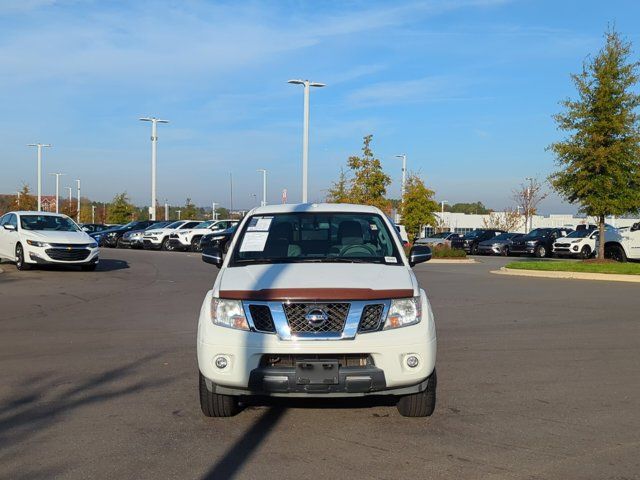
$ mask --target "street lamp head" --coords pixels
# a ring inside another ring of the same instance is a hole
[[[311,82],[310,85],[312,87],[325,87],[326,85],[327,84],[316,82]]]
[[[396,158],[403,158],[403,159],[407,156],[404,154],[398,154],[400,155],[395,155]]]
[[[305,83],[305,81],[304,80],[296,79],[295,79],[288,80],[288,83],[293,84],[299,84],[304,85]]]

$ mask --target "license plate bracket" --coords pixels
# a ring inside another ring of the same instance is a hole
[[[303,385],[335,385],[339,383],[339,365],[338,361],[328,360],[322,361],[304,361],[296,362],[296,383]]]

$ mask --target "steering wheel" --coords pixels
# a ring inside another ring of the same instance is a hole
[[[356,244],[352,245],[349,245],[343,248],[340,252],[339,256],[351,256],[355,257],[362,256],[370,256],[374,257],[377,256],[376,252],[371,246],[364,244]]]

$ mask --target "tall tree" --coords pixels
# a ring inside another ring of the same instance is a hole
[[[532,222],[531,220],[538,210],[538,206],[548,195],[548,193],[543,191],[543,186],[539,180],[531,177],[529,184],[522,183],[515,189],[512,192],[512,197],[518,207],[521,209],[524,216],[524,221],[525,233],[529,230]]]
[[[368,135],[363,138],[362,156],[351,156],[348,160],[348,165],[353,174],[350,191],[350,199],[353,203],[376,206],[389,214],[390,208],[389,201],[385,198],[387,186],[391,183],[391,179],[383,170],[379,159],[375,158],[371,146],[373,135]]]
[[[331,186],[328,191],[326,201],[330,203],[351,203],[350,186],[350,181],[347,176],[343,168],[341,168],[339,176],[337,181],[333,182]]]
[[[196,207],[191,200],[191,198],[187,198],[185,204],[185,205],[182,209],[181,214],[181,218],[186,220],[187,219],[194,219],[198,218],[198,213]]]
[[[37,199],[31,193],[28,184],[23,183],[22,187],[15,199],[14,204],[12,208],[16,210],[31,211],[35,211],[37,208]]]
[[[560,169],[551,176],[552,186],[571,203],[578,204],[584,213],[598,218],[599,230],[599,258],[603,260],[605,252],[605,215],[619,215],[638,211],[640,207],[640,129],[636,110],[640,102],[640,96],[633,89],[637,83],[639,62],[630,61],[631,44],[621,39],[617,32],[611,30],[605,33],[606,43],[594,59],[584,64],[581,73],[572,75],[579,99],[562,101],[565,111],[554,116],[558,129],[569,133],[567,139],[550,145]]]
[[[503,230],[509,232],[514,232],[520,229],[523,224],[522,215],[514,209],[508,208],[501,212],[491,212],[487,218],[483,220],[483,226],[486,228]]]
[[[435,193],[426,187],[422,179],[416,173],[410,173],[405,184],[405,191],[401,208],[402,221],[411,240],[419,236],[421,226],[426,225],[436,225],[437,221],[434,214],[438,209],[438,204],[433,198]]]
[[[108,223],[121,224],[127,223],[132,220],[132,215],[134,211],[134,207],[130,202],[126,192],[124,192],[115,196],[108,209],[107,221]]]

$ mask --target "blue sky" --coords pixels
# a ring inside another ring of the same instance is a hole
[[[95,200],[108,200],[125,189],[136,204],[147,204],[150,193],[150,125],[136,120],[142,116],[157,116],[171,120],[159,130],[158,199],[181,205],[188,195],[198,204],[229,203],[229,171],[234,174],[234,207],[249,207],[261,193],[260,167],[269,169],[269,201],[278,202],[282,188],[288,188],[290,202],[300,199],[302,88],[285,83],[292,77],[328,83],[326,88],[311,91],[310,200],[320,200],[348,157],[360,151],[364,134],[374,134],[373,149],[394,181],[389,194],[399,195],[400,161],[393,155],[407,153],[409,169],[419,172],[441,201],[481,201],[496,210],[511,205],[511,190],[527,176],[546,177],[554,168],[553,157],[544,148],[558,137],[551,116],[559,110],[558,101],[574,93],[568,74],[579,71],[586,56],[600,49],[608,22],[640,48],[640,2],[630,1],[453,0],[402,2],[348,1],[176,1],[2,0],[0,8],[0,192],[14,192],[23,180],[36,187],[35,151],[24,145],[38,141],[55,145],[45,152],[44,172],[62,171],[68,174],[62,185],[81,177],[85,193]],[[540,206],[543,213],[575,210],[553,195]],[[46,176],[44,191],[54,193],[53,177]]]

